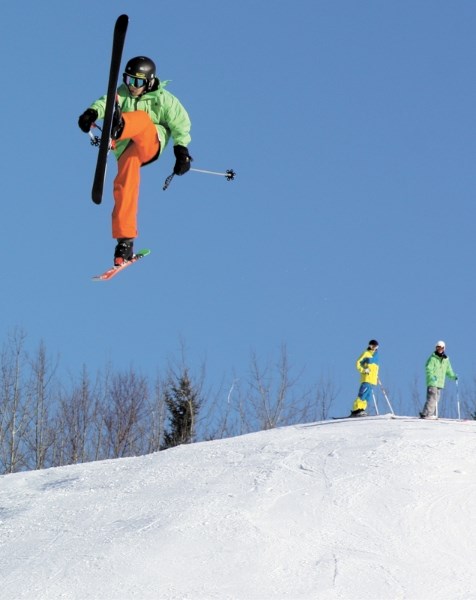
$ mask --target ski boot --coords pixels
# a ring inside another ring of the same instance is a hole
[[[114,266],[120,266],[127,262],[131,260],[133,256],[133,239],[129,238],[118,238],[114,254]]]
[[[124,119],[122,115],[122,111],[117,101],[115,102],[115,108],[112,121],[111,132],[111,139],[116,140],[120,137],[123,131],[125,123],[124,124]]]
[[[350,417],[361,417],[368,416],[368,413],[363,409],[359,409],[351,412]]]

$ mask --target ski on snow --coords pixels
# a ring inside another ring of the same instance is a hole
[[[380,415],[375,415],[363,414],[365,415],[355,416],[350,415],[342,416],[332,417],[333,420],[341,420],[350,419],[354,420],[372,417],[378,416],[382,416]]]
[[[392,415],[391,418],[401,420],[413,421],[424,422],[430,422],[453,423],[464,423],[473,422],[476,420],[472,419],[444,417],[422,418],[418,416],[408,416]]]
[[[94,203],[101,205],[107,164],[107,159],[111,143],[110,136],[115,105],[118,79],[124,45],[129,19],[128,15],[124,14],[117,18],[114,29],[112,51],[110,66],[105,112],[94,178],[92,189],[92,199]]]
[[[151,251],[148,249],[144,249],[136,253],[131,260],[125,262],[119,266],[114,266],[110,268],[103,273],[92,278],[93,281],[104,281],[109,280],[114,277],[120,272],[125,269],[129,267],[141,259],[150,254]]]
[[[417,416],[409,416],[390,414],[385,414],[383,415],[365,415],[357,417],[353,417],[349,415],[345,416],[332,417],[332,420],[350,420],[357,421],[361,419],[375,419],[378,417],[382,417],[399,420],[416,421],[420,422],[422,421],[429,422],[433,421],[445,423],[458,422],[464,423],[476,421],[472,419],[467,419],[449,418],[443,417],[429,418],[423,419]]]

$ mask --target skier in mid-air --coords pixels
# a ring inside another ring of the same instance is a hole
[[[117,100],[112,123],[111,138],[116,142],[113,150],[118,162],[118,170],[113,189],[114,207],[112,214],[112,237],[117,240],[114,255],[114,265],[119,266],[133,258],[133,243],[138,234],[137,219],[141,167],[158,159],[171,137],[174,143],[175,164],[173,171],[175,175],[184,175],[190,168],[191,158],[187,148],[191,140],[190,132],[191,124],[188,113],[176,97],[164,89],[167,82],[161,82],[157,76],[155,63],[148,57],[139,56],[129,60],[123,74],[123,82],[117,90]],[[78,124],[81,130],[87,134],[95,121],[104,118],[106,103],[106,95],[97,100],[79,117]]]

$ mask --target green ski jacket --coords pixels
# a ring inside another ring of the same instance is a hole
[[[431,386],[439,388],[444,388],[445,382],[445,377],[448,377],[453,380],[457,380],[457,376],[453,370],[449,359],[446,354],[438,355],[435,351],[428,359],[426,363],[426,383],[429,388]]]
[[[126,85],[122,83],[117,91],[119,104],[123,113],[139,110],[147,112],[156,127],[160,143],[160,155],[172,136],[175,145],[187,147],[191,140],[190,132],[191,124],[188,113],[177,98],[172,94],[164,89],[169,81],[159,82],[157,88],[137,98],[131,96]],[[106,102],[106,94],[93,103],[90,108],[96,109],[99,120],[104,118]],[[118,159],[131,140],[125,139],[116,141],[114,153]]]

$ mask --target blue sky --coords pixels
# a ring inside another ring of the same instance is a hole
[[[334,413],[349,410],[359,384],[354,362],[371,337],[380,340],[382,381],[395,396],[408,397],[416,376],[423,396],[423,365],[438,339],[443,338],[462,385],[471,387],[476,374],[472,327],[476,285],[474,275],[475,43],[476,3],[471,0],[359,0],[282,0],[274,5],[246,0],[183,0],[179,3],[135,2],[94,3],[27,0],[0,6],[3,31],[0,43],[7,88],[2,95],[3,135],[3,250],[9,259],[3,262],[0,341],[16,326],[25,329],[31,349],[43,339],[50,354],[58,354],[64,372],[78,373],[84,363],[93,371],[109,362],[118,370],[132,365],[153,376],[185,343],[189,363],[196,369],[205,361],[209,386],[247,378],[252,351],[263,363],[276,360],[283,343],[304,388],[329,375],[340,391]],[[152,255],[109,283],[94,283],[89,278],[111,264],[114,243],[109,234],[115,164],[111,157],[103,204],[98,207],[89,200],[96,153],[77,126],[78,115],[106,89],[112,30],[116,16],[125,12],[131,16],[123,59],[143,53],[157,62],[159,78],[172,80],[168,89],[180,98],[193,119],[191,151],[195,168],[237,171],[235,182],[194,172],[175,180],[165,193],[161,188],[174,163],[170,147],[158,162],[142,170],[138,247],[151,247]]]

